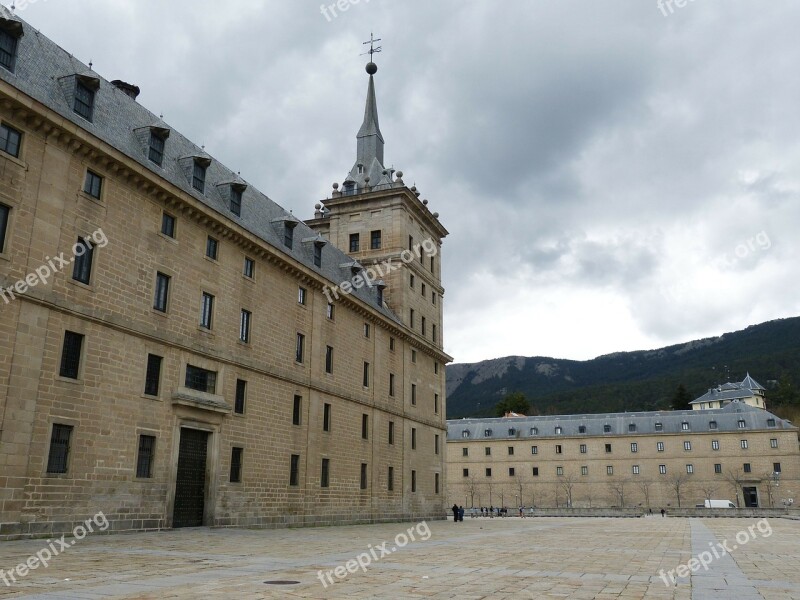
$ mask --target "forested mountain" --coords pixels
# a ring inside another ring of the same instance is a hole
[[[475,416],[493,416],[494,406],[509,393],[522,392],[530,402],[533,414],[567,414],[668,409],[679,385],[683,385],[694,399],[715,385],[729,381],[741,381],[748,372],[767,389],[767,402],[770,409],[780,404],[797,401],[796,390],[800,380],[800,317],[773,321],[749,327],[745,330],[656,350],[614,353],[586,361],[576,361],[543,357],[509,357],[468,364],[454,364],[447,367],[447,415],[448,419]]]

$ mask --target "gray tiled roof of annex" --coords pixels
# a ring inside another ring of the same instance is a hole
[[[226,219],[230,220],[336,285],[353,277],[352,271],[342,267],[350,258],[331,243],[324,244],[321,267],[314,266],[314,244],[301,241],[317,237],[315,232],[254,187],[241,180],[237,173],[207,155],[203,149],[170,127],[157,116],[14,14],[4,6],[0,6],[0,22],[22,28],[13,72],[0,67],[0,78],[132,159],[148,170],[194,197]],[[88,77],[99,86],[96,92],[92,120],[87,120],[75,113],[69,98],[67,81],[76,76]],[[170,129],[161,167],[148,159],[147,148],[136,134],[136,130],[151,127]],[[195,190],[180,161],[193,157],[206,157],[211,161],[207,169],[205,193]],[[219,187],[236,182],[247,186],[243,192],[241,217],[231,212],[228,199]],[[401,321],[385,306],[377,306],[377,288],[362,287],[352,293],[397,323]],[[285,220],[297,222],[292,249],[283,244],[283,227],[280,223]]]
[[[680,433],[688,431],[701,432],[712,430],[711,421],[718,431],[740,431],[774,429],[795,429],[794,425],[762,409],[733,401],[726,408],[704,411],[695,410],[595,414],[534,416],[517,418],[488,418],[448,420],[447,440],[464,439],[466,430],[468,439],[530,439],[554,437],[575,437]],[[744,427],[740,426],[739,421],[744,421]],[[688,430],[683,428],[686,422]],[[561,433],[556,433],[558,426]]]

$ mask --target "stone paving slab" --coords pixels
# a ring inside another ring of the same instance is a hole
[[[724,598],[800,599],[800,522],[780,519],[769,520],[770,536],[765,537],[757,531],[727,557],[710,563],[709,568],[665,584],[659,573],[673,570],[715,543],[734,539],[756,521],[747,519],[686,519],[657,517],[637,519],[584,518],[472,519],[461,522],[402,523],[305,529],[256,530],[195,529],[153,533],[86,537],[51,559],[48,568],[39,567],[9,586],[4,585],[0,571],[0,600],[92,600],[114,598],[145,600],[196,599],[328,598],[521,599],[657,599],[702,600]],[[0,543],[0,568],[6,572],[47,546],[44,539]],[[372,563],[362,572],[355,561],[359,555]],[[267,585],[272,580],[297,581],[294,585]],[[405,542],[412,534],[417,540]]]

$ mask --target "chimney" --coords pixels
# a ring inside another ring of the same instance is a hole
[[[140,88],[137,86],[128,83],[121,80],[115,80],[111,82],[113,86],[120,90],[134,100],[137,98],[140,93]]]

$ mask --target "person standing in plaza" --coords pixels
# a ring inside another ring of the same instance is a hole
[[[458,522],[459,520],[459,509],[458,505],[454,503],[452,509],[454,517],[454,522]]]

